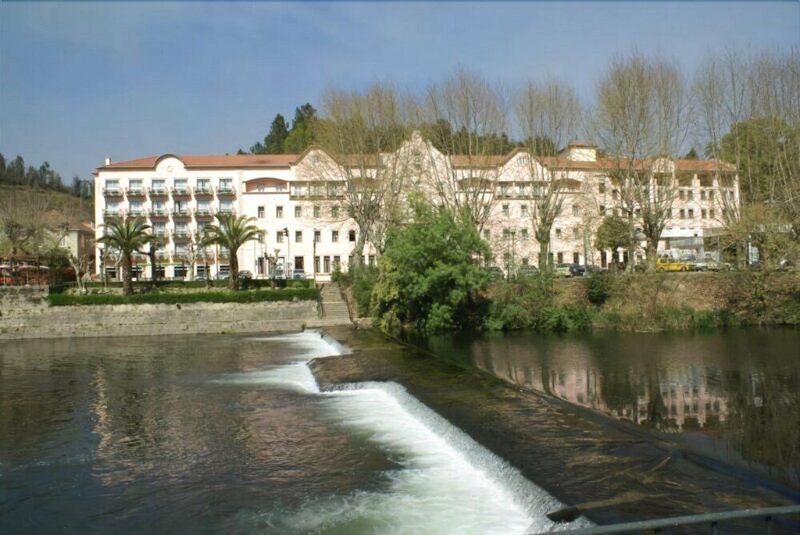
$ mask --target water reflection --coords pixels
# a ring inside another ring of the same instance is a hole
[[[484,370],[511,383],[602,412],[612,417],[664,432],[705,435],[716,440],[719,447],[731,446],[748,461],[766,465],[796,485],[800,485],[800,363],[796,356],[800,335],[799,331],[738,331],[723,334],[701,335],[619,334],[556,337],[527,335],[489,335],[477,338],[435,338],[427,344],[437,354]]]

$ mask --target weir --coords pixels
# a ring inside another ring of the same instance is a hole
[[[388,381],[340,385],[331,390],[321,392],[307,364],[310,359],[341,355],[345,351],[337,342],[314,331],[263,338],[272,342],[278,341],[292,345],[295,362],[268,370],[226,375],[215,382],[262,385],[271,388],[289,389],[320,398],[324,413],[349,433],[362,436],[383,450],[400,468],[385,474],[388,483],[379,490],[364,490],[345,496],[335,496],[311,500],[296,510],[267,514],[269,526],[293,532],[317,531],[331,528],[376,529],[388,533],[475,533],[520,534],[592,526],[583,517],[570,524],[558,526],[546,518],[546,513],[563,504],[532,483],[505,461],[480,445],[463,432],[410,395],[402,386]]]

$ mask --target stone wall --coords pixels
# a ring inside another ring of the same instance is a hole
[[[337,320],[321,317],[317,301],[245,303],[203,303],[143,305],[105,305],[50,307],[46,302],[47,288],[0,288],[0,339],[78,337],[180,334],[204,334],[292,331],[301,330],[305,327],[317,327],[331,324]]]

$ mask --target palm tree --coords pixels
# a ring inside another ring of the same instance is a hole
[[[138,252],[154,238],[149,232],[150,227],[142,218],[131,218],[109,217],[105,224],[105,235],[97,241],[117,250],[121,256],[123,281],[123,295],[129,295],[133,293],[133,288],[131,279],[132,257],[132,252]]]
[[[238,290],[238,250],[245,242],[261,239],[262,231],[254,224],[255,218],[242,216],[237,217],[231,214],[220,214],[216,216],[219,225],[207,225],[206,232],[208,243],[221,245],[229,250],[230,258],[230,269],[229,288],[233,291]]]

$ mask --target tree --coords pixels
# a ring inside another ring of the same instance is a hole
[[[262,143],[257,143],[251,147],[250,152],[254,154],[284,154],[284,143],[289,133],[287,125],[284,118],[281,114],[277,114],[271,125],[269,132]]]
[[[263,233],[255,224],[255,219],[251,217],[237,216],[230,214],[217,214],[218,224],[208,225],[205,229],[208,244],[217,244],[228,249],[230,253],[230,269],[229,288],[233,291],[238,290],[238,249],[247,242],[260,239]]]
[[[400,219],[401,196],[408,169],[404,158],[396,152],[405,141],[408,131],[408,120],[401,95],[392,86],[374,84],[363,92],[351,92],[333,89],[325,95],[323,109],[324,119],[316,122],[315,135],[324,154],[315,154],[310,158],[311,174],[325,182],[325,188],[342,196],[340,203],[346,216],[353,220],[358,229],[353,255],[356,264],[360,264],[366,243],[373,243],[379,250],[382,246],[386,229]]]
[[[141,218],[122,218],[114,216],[106,219],[104,235],[96,241],[114,249],[120,254],[123,280],[123,295],[129,295],[133,293],[132,276],[132,256],[133,252],[142,253],[144,247],[150,243],[154,236],[149,232],[150,226]]]
[[[627,249],[632,246],[634,230],[628,220],[616,215],[605,217],[598,228],[595,243],[595,247],[600,250],[611,250],[615,259],[617,249]]]
[[[295,109],[295,114],[291,129],[288,133],[284,142],[284,151],[287,153],[299,154],[314,143],[315,122],[317,121],[317,111],[309,102]]]
[[[533,233],[539,245],[538,264],[541,270],[549,269],[550,238],[552,227],[562,208],[566,192],[569,188],[565,179],[558,175],[558,162],[553,160],[557,153],[557,147],[562,146],[577,134],[582,112],[578,99],[570,87],[555,80],[542,83],[528,82],[517,91],[515,98],[516,118],[524,138],[524,145],[527,155],[519,160],[523,163],[524,191],[523,196],[531,201],[530,220]],[[542,158],[549,159],[548,166],[542,164]]]
[[[663,58],[648,58],[634,52],[629,58],[616,58],[598,85],[593,123],[595,135],[610,153],[614,163],[610,173],[612,182],[619,190],[624,210],[630,223],[640,224],[645,237],[648,269],[655,270],[658,243],[670,216],[675,194],[675,171],[673,159],[688,136],[690,108],[689,94],[685,80],[677,65]]]
[[[502,145],[507,124],[507,111],[502,92],[478,74],[459,68],[440,84],[429,87],[420,111],[421,118],[420,123],[424,125],[423,136],[430,141],[425,146],[420,169],[425,169],[426,179],[433,189],[431,197],[439,204],[455,212],[466,212],[479,232],[491,215],[496,196],[496,180],[498,173],[498,146]],[[465,173],[465,168],[470,170],[469,177]]]
[[[384,329],[393,330],[409,325],[421,331],[430,333],[474,326],[480,323],[481,292],[488,283],[488,274],[481,266],[490,259],[489,246],[481,239],[467,211],[455,212],[447,208],[434,207],[415,200],[412,204],[413,222],[403,227],[395,227],[389,231],[386,249],[380,263],[380,273],[373,294],[377,314]]]

